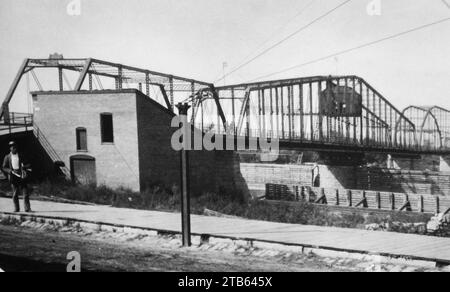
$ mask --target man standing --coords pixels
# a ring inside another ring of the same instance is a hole
[[[24,206],[25,212],[31,212],[31,209],[29,197],[30,196],[26,180],[27,176],[28,167],[24,163],[23,157],[18,153],[16,142],[12,141],[9,144],[10,149],[10,153],[5,156],[2,167],[2,171],[7,174],[12,187],[13,192],[14,212],[20,212],[20,208],[19,199],[20,193],[23,192],[24,198]]]

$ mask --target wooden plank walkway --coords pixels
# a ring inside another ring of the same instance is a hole
[[[230,218],[223,218],[192,215],[192,232],[198,234],[208,234],[214,236],[227,237],[235,239],[250,239],[261,241],[320,248],[342,251],[376,254],[387,256],[402,257],[418,260],[427,260],[450,264],[450,238],[441,238],[417,235],[328,227],[289,224]],[[32,216],[78,220],[99,223],[167,231],[180,232],[181,218],[179,213],[137,210],[116,208],[104,206],[80,205],[38,201],[32,201],[32,206],[35,212]],[[0,198],[0,213],[10,213],[12,206],[11,199]]]

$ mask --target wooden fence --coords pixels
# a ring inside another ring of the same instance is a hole
[[[386,192],[355,190],[329,189],[306,186],[270,184],[266,184],[266,194],[265,198],[270,200],[293,201],[304,201],[312,203],[339,206],[385,210],[410,211],[414,212],[436,214],[450,210],[450,196],[426,195]]]

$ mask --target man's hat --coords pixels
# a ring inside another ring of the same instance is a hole
[[[9,144],[10,148],[12,146],[16,146],[17,145],[15,141],[10,141]]]

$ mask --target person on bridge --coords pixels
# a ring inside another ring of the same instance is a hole
[[[2,167],[2,171],[7,174],[10,183],[13,191],[14,212],[20,212],[19,198],[21,192],[24,196],[24,206],[25,212],[31,212],[30,198],[30,193],[27,184],[28,172],[31,171],[30,165],[25,164],[25,161],[22,155],[18,153],[16,142],[12,141],[9,143],[10,153],[4,157]]]

